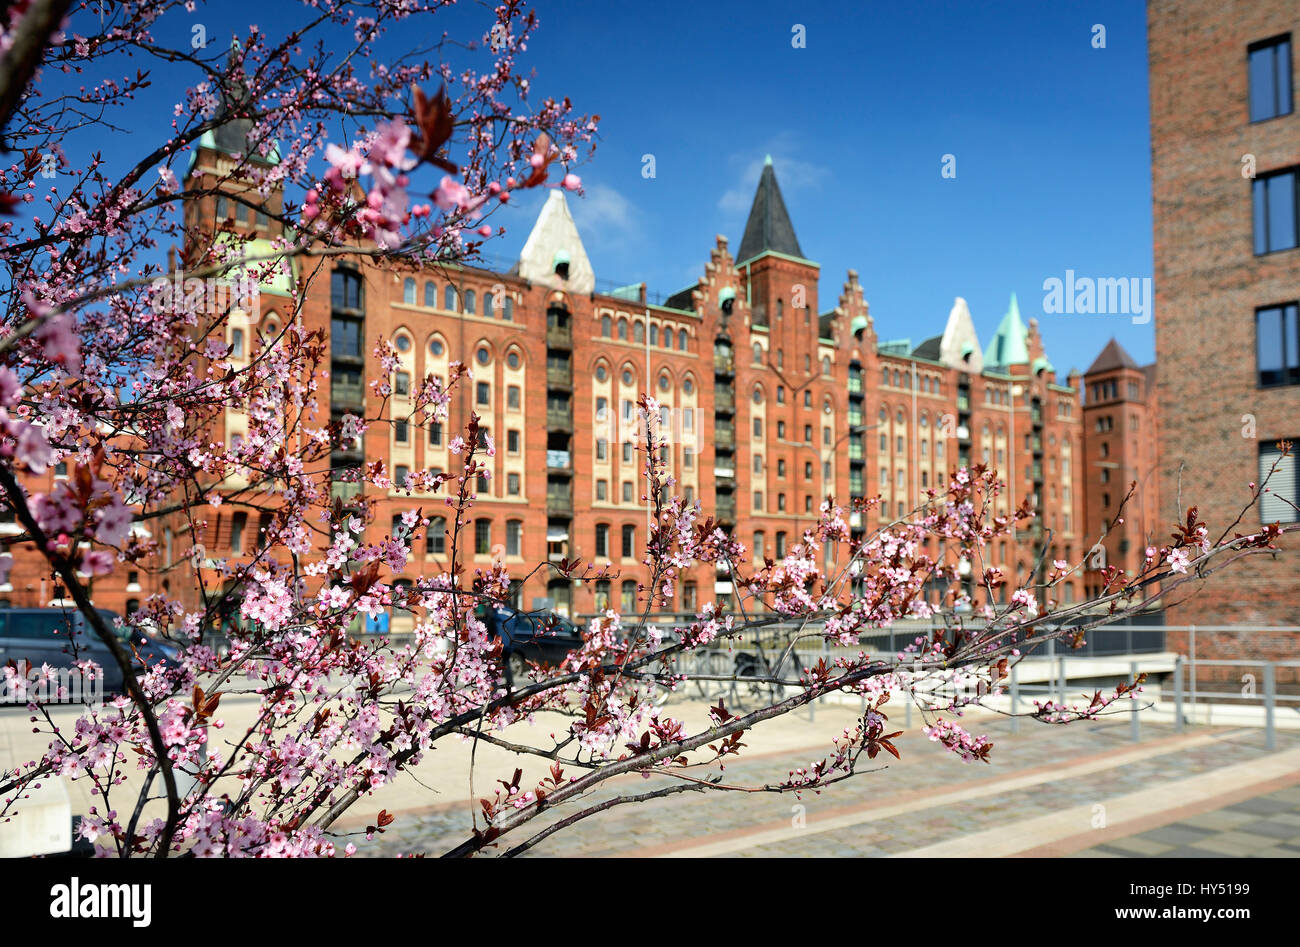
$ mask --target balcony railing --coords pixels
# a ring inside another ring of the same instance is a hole
[[[734,479],[735,475],[735,469],[731,467],[714,466],[714,475],[716,479]]]
[[[720,388],[715,390],[714,398],[715,410],[728,413],[733,413],[735,408],[735,398],[734,391],[729,388]]]
[[[957,404],[959,412],[966,413],[970,411],[970,402],[969,395],[965,394],[959,394],[957,401]]]
[[[567,487],[563,490],[557,489],[556,485],[548,483],[546,502],[546,508],[548,515],[560,515],[571,516],[573,511],[572,493]]]
[[[570,326],[563,326],[561,327],[548,327],[546,333],[546,342],[547,346],[553,348],[572,349],[572,332]]]
[[[568,470],[572,468],[571,453],[566,450],[556,450],[548,449],[546,453],[546,463],[547,467],[553,469]]]
[[[850,375],[848,381],[848,392],[851,394],[861,394],[863,390],[862,379],[860,375]]]
[[[736,503],[734,494],[719,494],[716,500],[716,515],[719,520],[723,522],[734,522],[736,518]]]
[[[354,385],[341,383],[336,380],[331,383],[330,394],[331,405],[338,407],[363,407],[365,400],[365,386],[360,383]]]
[[[730,375],[734,374],[734,354],[725,355],[714,353],[714,369],[716,374],[726,375]]]
[[[734,448],[735,444],[735,429],[729,426],[719,426],[715,428],[715,444],[723,447]]]
[[[573,423],[571,412],[566,409],[557,409],[548,407],[546,415],[546,424],[548,429],[556,430],[569,431],[573,431]]]
[[[860,443],[850,442],[849,447],[849,460],[862,460],[864,457],[864,446]]]
[[[552,387],[572,388],[572,373],[569,366],[559,366],[547,365],[547,384]]]

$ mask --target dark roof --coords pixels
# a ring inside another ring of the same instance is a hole
[[[692,286],[684,289],[673,294],[666,299],[664,303],[665,307],[686,311],[694,311],[694,294],[697,287]]]
[[[925,340],[913,350],[912,355],[918,358],[922,358],[933,361],[939,360],[942,339],[942,335],[937,335]]]
[[[832,333],[836,314],[833,310],[819,316],[819,338],[826,339],[833,339]]]
[[[804,258],[782,197],[769,156],[763,169],[736,258],[737,262],[744,262],[766,251],[773,251],[800,258]]]
[[[1094,362],[1086,371],[1084,375],[1091,375],[1099,372],[1120,369],[1126,369],[1139,370],[1139,366],[1117,341],[1112,337]]]

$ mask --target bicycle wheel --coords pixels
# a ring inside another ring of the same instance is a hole
[[[727,678],[731,672],[731,666],[726,656],[719,651],[713,650],[696,654],[694,662],[696,676],[694,680],[695,690],[700,699],[715,700],[726,693],[728,683],[724,680],[708,680],[702,678]]]

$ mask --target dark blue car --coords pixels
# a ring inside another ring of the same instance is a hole
[[[476,615],[487,627],[489,634],[502,640],[507,681],[513,687],[516,680],[525,682],[529,662],[547,666],[558,666],[569,653],[583,644],[582,633],[573,623],[558,615],[548,612],[523,612],[499,603],[478,605]]]
[[[60,671],[60,682],[70,690],[69,700],[84,702],[105,699],[124,692],[124,677],[109,648],[98,637],[79,610],[67,608],[2,608],[0,612],[0,668],[11,661],[24,674],[45,665]],[[151,665],[161,662],[173,667],[181,656],[176,645],[124,628],[115,628],[118,638],[128,651]],[[92,660],[102,668],[103,675],[100,681],[82,681],[74,670],[76,661]],[[108,626],[113,628],[117,616],[107,610],[97,609]],[[0,688],[0,703],[21,702]],[[53,703],[54,694],[47,697]]]

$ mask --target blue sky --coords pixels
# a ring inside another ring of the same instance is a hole
[[[599,280],[641,282],[666,295],[698,278],[718,232],[737,247],[764,156],[770,153],[803,250],[822,266],[820,309],[832,308],[848,268],[857,268],[881,338],[921,339],[941,331],[955,296],[965,296],[986,345],[1015,290],[1024,319],[1038,316],[1050,357],[1062,378],[1071,366],[1086,368],[1112,334],[1142,363],[1154,358],[1154,324],[1134,325],[1128,316],[1045,314],[1043,281],[1053,276],[1150,277],[1152,268],[1148,111],[1144,5],[1139,2],[926,2],[829,4],[660,2],[655,4],[541,0],[535,5],[541,25],[521,65],[535,72],[534,97],[568,95],[579,109],[603,116],[593,161],[579,168],[587,196],[570,200]],[[242,0],[196,11],[214,39],[255,22],[270,33],[303,16],[295,3],[255,4]],[[486,247],[493,256],[517,256],[543,194],[529,194],[518,206],[493,216],[509,233]],[[452,36],[481,35],[490,23],[489,8],[472,1],[445,15]],[[142,101],[142,115],[167,115],[177,87],[156,85]],[[956,158],[956,178],[943,179],[940,164],[948,153]],[[1094,23],[1105,26],[1105,49],[1092,47]],[[641,176],[645,154],[655,156],[655,178]],[[791,45],[795,24],[805,27],[806,48]]]

